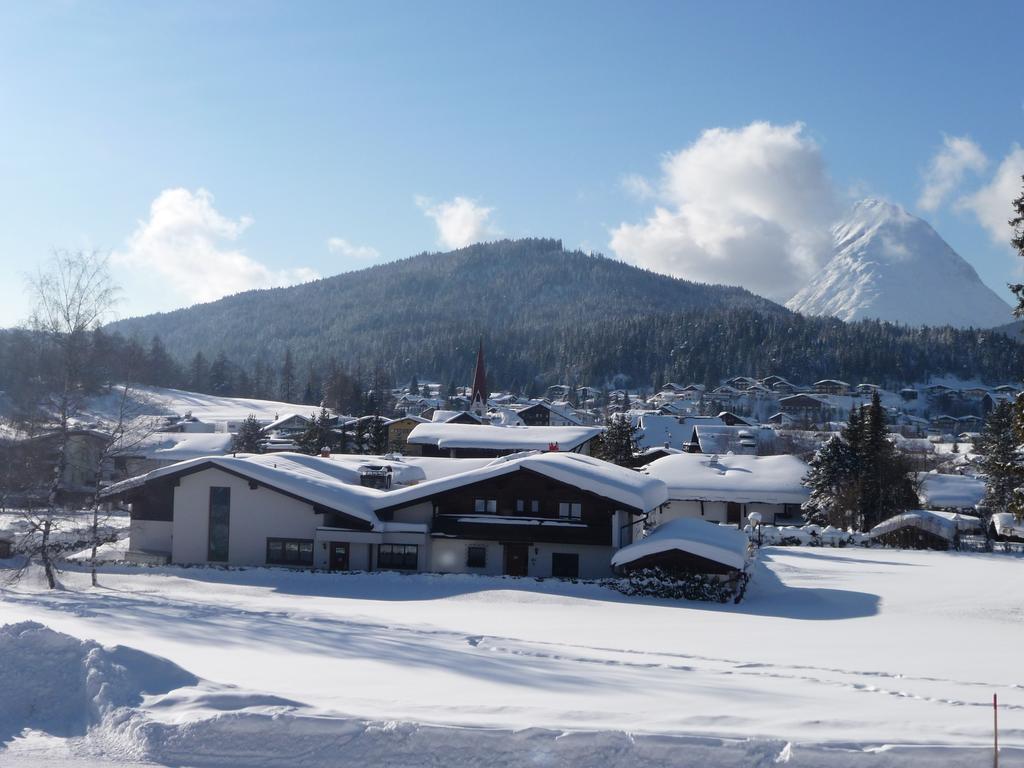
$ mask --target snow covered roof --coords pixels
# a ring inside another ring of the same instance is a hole
[[[312,420],[310,415],[304,415],[296,413],[287,413],[263,427],[264,432],[274,431],[292,420],[297,420],[305,424],[309,424]]]
[[[985,482],[977,478],[964,475],[949,475],[929,472],[917,474],[921,483],[919,495],[921,504],[930,508],[972,508],[981,502],[985,494]]]
[[[498,450],[547,450],[552,443],[557,443],[560,451],[571,451],[603,432],[603,427],[584,427],[570,426],[558,427],[536,426],[512,426],[457,424],[430,422],[417,425],[411,432],[407,440],[411,444],[432,444],[441,449],[454,448],[474,448]]]
[[[720,525],[696,518],[680,518],[660,524],[641,539],[618,550],[612,557],[611,563],[613,567],[623,566],[649,556],[677,550],[720,563],[742,571],[747,559],[748,541],[746,536],[734,528]]]
[[[359,473],[347,463],[319,457],[293,453],[249,454],[195,458],[151,471],[145,475],[112,485],[103,492],[103,496],[114,496],[162,477],[213,467],[222,469],[260,483],[279,491],[298,496],[310,502],[357,518],[372,525],[376,521],[374,499],[385,492],[359,485]]]
[[[136,445],[126,447],[122,453],[133,456],[141,456],[148,459],[173,462],[206,456],[223,455],[230,452],[232,447],[233,435],[229,433],[200,433],[184,432],[182,433],[155,433],[147,437]]]
[[[958,531],[974,531],[980,529],[981,523],[978,518],[955,513],[932,510],[911,510],[883,521],[872,528],[869,534],[873,537],[886,534],[904,527],[912,526],[949,540],[953,539]]]
[[[801,483],[809,468],[805,463],[795,456],[787,455],[768,456],[726,455],[715,457],[702,454],[677,454],[661,458],[644,467],[644,472],[665,482],[668,487],[669,498],[677,500],[722,501],[741,503],[754,503],[801,504],[809,497],[809,491]]]
[[[158,469],[111,486],[104,491],[104,497],[115,496],[160,478],[214,467],[251,479],[273,489],[297,496],[312,503],[353,516],[378,527],[377,510],[408,505],[432,495],[524,469],[528,469],[644,512],[652,510],[667,500],[667,489],[662,481],[591,457],[569,453],[528,453],[487,461],[436,459],[432,461],[410,457],[333,456],[328,458],[294,453],[276,453],[196,458]],[[360,485],[361,471],[371,467],[390,467],[399,487],[383,490]],[[465,470],[445,475],[439,468],[440,462],[460,462],[446,466]],[[433,479],[427,480],[422,462],[432,469]]]
[[[760,444],[774,441],[776,435],[772,430],[743,426],[709,425],[699,424],[694,427],[695,435],[699,443],[701,452],[705,454],[724,454],[730,452],[738,454],[757,454]]]
[[[995,530],[997,536],[1012,536],[1024,538],[1024,522],[1018,520],[1014,514],[1010,513],[996,513],[991,516],[991,522]]]
[[[527,452],[493,460],[483,467],[389,493],[387,503],[378,508],[400,506],[421,498],[524,469],[533,471],[553,479],[582,489],[632,508],[647,512],[668,501],[668,492],[664,482],[592,457],[574,453],[554,452]]]

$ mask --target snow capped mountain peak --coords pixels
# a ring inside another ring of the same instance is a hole
[[[929,224],[899,206],[884,200],[869,198],[856,203],[845,218],[833,227],[834,245],[832,258],[805,287],[786,303],[787,308],[808,315],[834,315],[846,321],[873,318],[910,325],[943,325],[984,328],[1005,324],[1011,316],[1010,306],[981,281],[973,267],[954,251]]]

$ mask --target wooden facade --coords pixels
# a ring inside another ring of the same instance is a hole
[[[434,495],[428,500],[433,504],[432,535],[477,540],[563,543],[570,544],[612,546],[613,541],[613,519],[615,511],[620,510],[639,515],[643,511],[629,508],[605,498],[522,467],[516,472],[470,484]],[[383,508],[376,513],[384,521],[393,520],[401,508]]]

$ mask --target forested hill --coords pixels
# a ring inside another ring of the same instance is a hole
[[[333,359],[348,370],[380,370],[394,382],[403,383],[412,376],[464,383],[468,378],[479,338],[485,338],[490,376],[496,386],[526,389],[533,382],[577,381],[599,385],[622,373],[634,388],[665,379],[714,383],[727,375],[776,373],[803,382],[829,377],[890,383],[918,381],[931,375],[950,374],[999,381],[1018,379],[1024,369],[1024,347],[1001,334],[947,329],[911,329],[870,321],[848,324],[829,318],[805,318],[740,288],[703,285],[659,275],[609,259],[563,250],[560,240],[530,239],[480,244],[447,253],[430,253],[293,287],[249,292],[174,312],[120,321],[107,328],[148,347],[156,336],[185,369],[198,351],[209,361],[224,355],[239,371],[278,371],[287,350],[292,353],[299,377],[311,369],[322,375]]]
[[[334,357],[348,365],[412,367],[422,375],[438,375],[466,367],[466,355],[475,350],[482,334],[498,365],[507,339],[523,339],[529,355],[564,343],[565,335],[613,327],[625,319],[715,308],[745,308],[768,314],[789,314],[783,307],[738,287],[704,285],[657,274],[610,259],[564,250],[559,239],[522,239],[480,244],[446,253],[428,253],[292,287],[250,291],[194,307],[115,322],[106,329],[147,342],[158,335],[170,354],[185,363],[199,350],[211,359],[223,350],[236,363],[251,368],[261,356],[277,363],[289,347],[298,362]]]

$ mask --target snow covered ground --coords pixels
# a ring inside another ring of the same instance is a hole
[[[269,422],[289,414],[307,415],[318,412],[319,408],[315,406],[247,398],[234,398],[145,385],[134,385],[130,391],[132,402],[128,409],[133,416],[148,415],[161,416],[176,415],[181,416],[188,413],[202,422],[221,423],[242,421],[251,413],[261,420]],[[115,388],[109,393],[89,398],[84,405],[84,420],[91,418],[101,421],[116,421],[120,405],[121,391]]]
[[[328,574],[262,569],[104,567],[99,589],[88,589],[86,574],[64,573],[68,590],[49,594],[30,579],[0,593],[0,624],[31,621],[50,627],[9,627],[0,633],[0,690],[19,694],[0,698],[0,765],[132,765],[140,763],[199,766],[343,765],[744,766],[783,763],[800,766],[953,766],[990,763],[991,695],[1000,694],[1002,766],[1024,765],[1024,667],[1019,662],[1024,596],[1017,588],[1023,563],[1017,556],[842,548],[765,548],[745,601],[737,606],[626,598],[598,585],[454,575]],[[53,648],[56,661],[41,664],[39,648]]]

